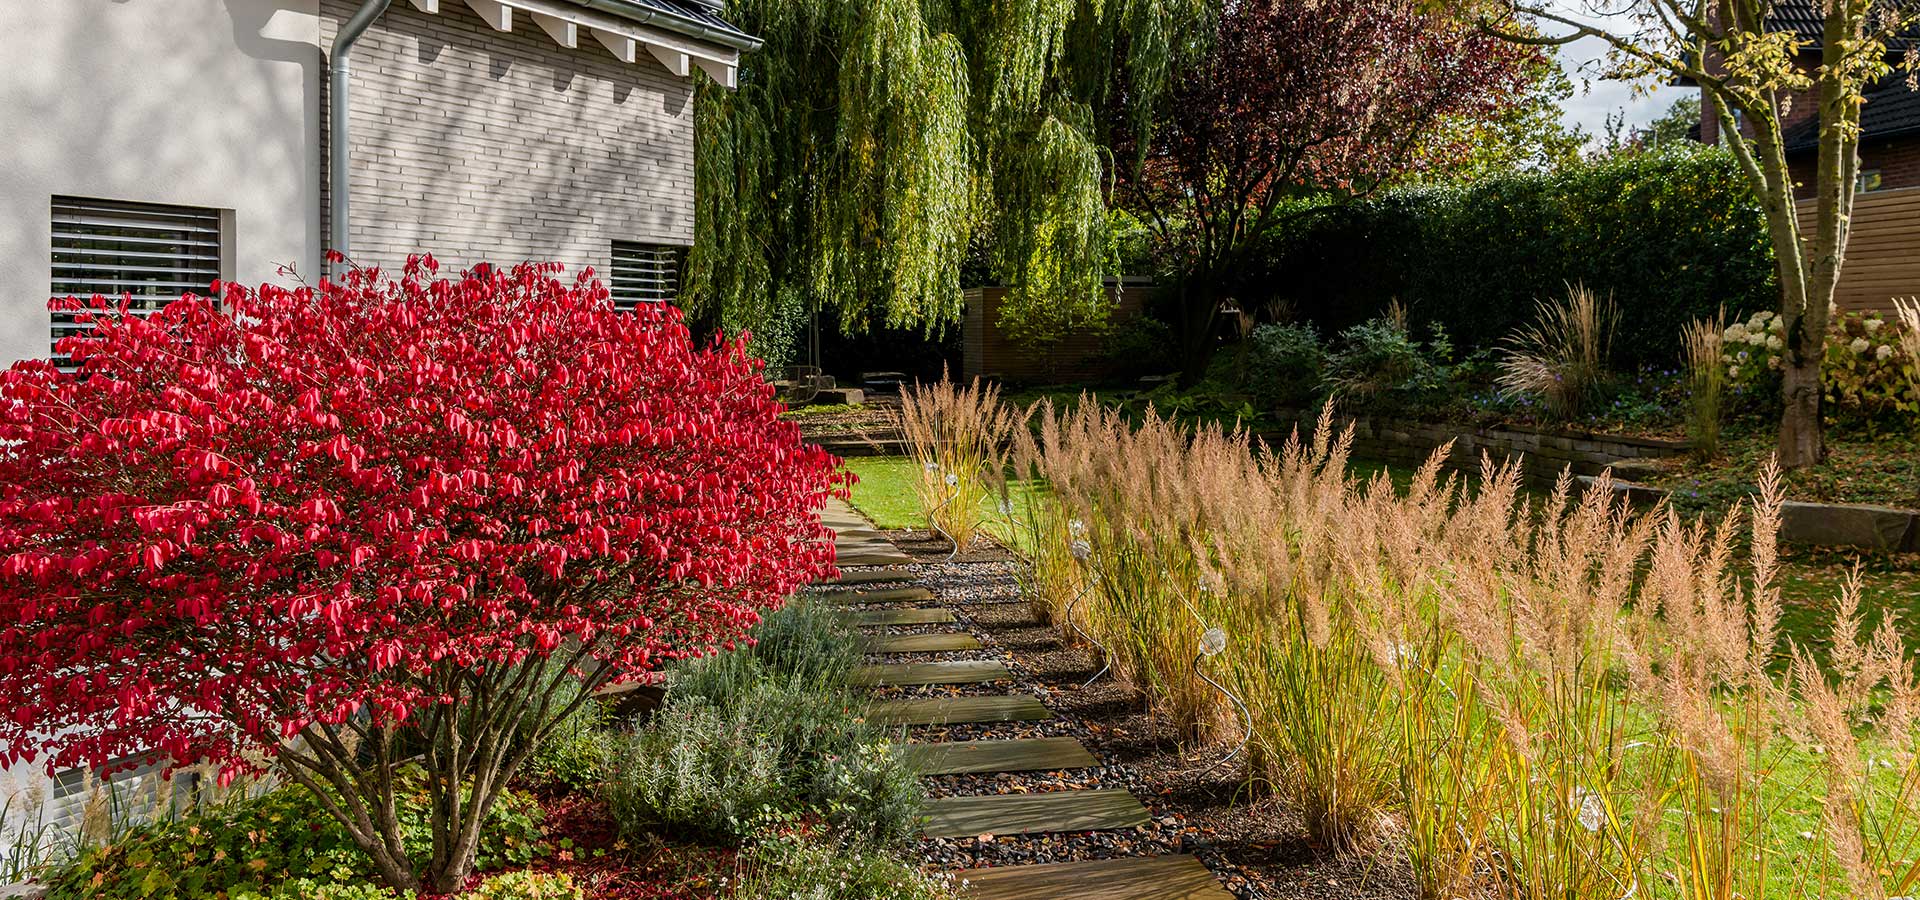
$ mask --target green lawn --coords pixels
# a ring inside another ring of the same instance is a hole
[[[879,527],[885,529],[925,529],[927,525],[925,510],[913,487],[917,478],[916,463],[905,457],[849,457],[844,460],[845,467],[859,478],[852,490],[852,504]],[[999,497],[990,493],[981,502],[978,513],[986,531],[1004,543],[1022,543],[1007,516],[998,512]],[[1020,509],[1035,489],[1030,482],[1016,481],[1010,484],[1010,500]]]

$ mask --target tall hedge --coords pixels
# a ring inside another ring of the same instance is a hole
[[[1702,148],[1632,156],[1568,167],[1551,173],[1514,174],[1464,185],[1397,189],[1367,200],[1319,208],[1289,219],[1269,237],[1235,293],[1244,301],[1285,300],[1298,315],[1333,331],[1372,317],[1397,297],[1411,309],[1415,320],[1443,322],[1459,344],[1469,348],[1494,345],[1531,317],[1537,299],[1563,295],[1568,282],[1579,281],[1617,303],[1622,317],[1615,346],[1617,363],[1671,363],[1677,356],[1682,323],[1725,307],[1730,316],[1775,306],[1777,299],[1772,254],[1758,204],[1729,154]]]

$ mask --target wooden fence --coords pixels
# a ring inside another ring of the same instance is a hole
[[[1843,310],[1892,310],[1892,298],[1920,295],[1920,187],[1857,194],[1853,214],[1853,225],[1837,291],[1837,305]],[[1815,204],[1809,200],[1798,203],[1798,210],[1804,224],[1811,217]]]

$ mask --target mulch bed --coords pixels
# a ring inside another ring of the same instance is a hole
[[[1150,713],[1141,697],[1107,675],[1087,687],[1080,686],[1101,667],[1092,649],[1067,645],[1053,628],[1037,623],[1025,603],[968,601],[1018,601],[1011,555],[983,540],[951,564],[943,562],[952,546],[921,531],[888,532],[898,547],[916,558],[915,572],[961,620],[956,627],[973,632],[1014,673],[1015,682],[988,686],[1001,693],[1030,692],[1059,715],[1045,722],[980,724],[912,730],[913,741],[997,739],[1066,735],[1078,738],[1104,765],[1070,772],[940,776],[926,780],[929,796],[1023,793],[1076,788],[1123,788],[1140,798],[1154,818],[1150,826],[1129,831],[923,840],[919,848],[930,868],[944,870],[991,865],[1018,865],[1171,853],[1193,853],[1205,862],[1234,895],[1251,900],[1318,900],[1322,898],[1413,898],[1415,894],[1404,859],[1393,853],[1338,857],[1321,852],[1308,841],[1298,815],[1285,801],[1252,788],[1242,760],[1219,764],[1229,749],[1215,746],[1182,747],[1170,728]]]

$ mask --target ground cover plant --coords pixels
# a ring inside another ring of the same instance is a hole
[[[438,280],[431,258],[418,257],[396,278],[365,268],[312,289],[220,287],[219,300],[186,298],[149,317],[114,315],[102,301],[62,303],[94,327],[59,346],[81,369],[75,375],[29,360],[0,376],[0,555],[0,744],[0,760],[111,771],[147,762],[207,760],[226,778],[269,765],[307,790],[392,888],[446,891],[464,885],[506,785],[545,739],[601,685],[645,675],[664,661],[714,653],[738,641],[764,610],[832,567],[816,511],[838,484],[831,456],[803,445],[740,343],[695,349],[677,311],[660,305],[619,313],[598,281],[560,282],[555,265],[488,268]],[[402,760],[419,757],[431,840],[411,845],[398,810]]]

